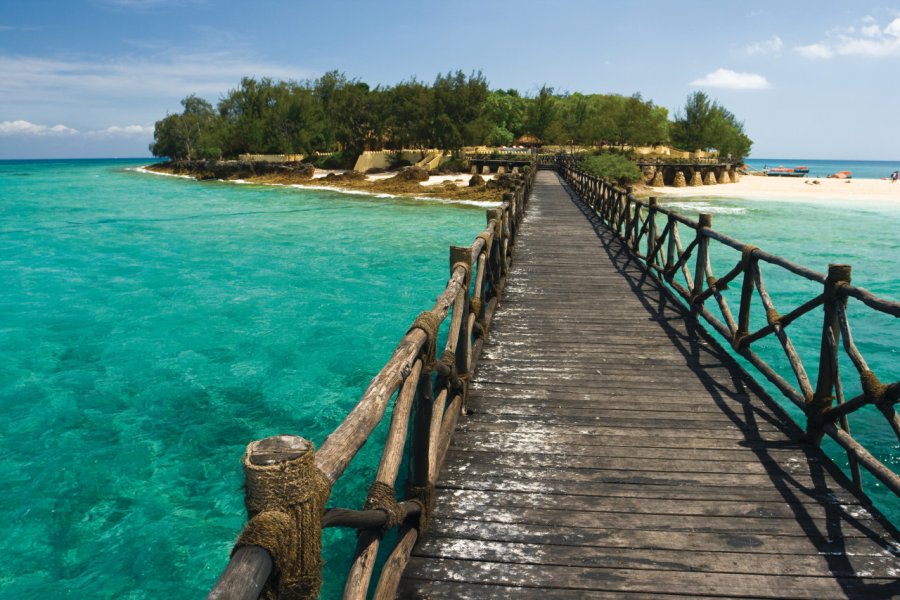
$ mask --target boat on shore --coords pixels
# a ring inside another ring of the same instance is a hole
[[[768,176],[791,177],[805,177],[809,172],[809,166],[785,167],[780,166],[764,169],[764,174]]]
[[[835,173],[826,176],[829,178],[842,179],[852,179],[852,171],[840,171]]]

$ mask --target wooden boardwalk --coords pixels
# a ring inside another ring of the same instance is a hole
[[[438,484],[437,507],[428,532],[415,548],[401,585],[400,598],[598,598],[602,597],[881,598],[900,597],[897,532],[848,490],[851,484],[816,451],[795,442],[801,434],[711,339],[698,329],[600,226],[588,219],[553,172],[541,171],[538,176],[505,293],[475,377],[469,403],[472,414],[460,422]]]

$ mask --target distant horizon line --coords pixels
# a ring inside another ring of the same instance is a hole
[[[83,160],[146,160],[150,161],[159,160],[167,160],[163,157],[143,156],[97,156],[87,157],[65,156],[59,156],[57,157],[28,157],[0,158],[0,162],[26,161]],[[750,156],[743,160],[766,161],[811,161],[834,162],[869,162],[900,163],[900,159],[872,159],[850,158],[809,158],[811,157],[764,156],[760,157]]]

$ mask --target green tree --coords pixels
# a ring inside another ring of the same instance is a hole
[[[553,92],[553,88],[549,87],[545,84],[541,88],[536,96],[530,100],[526,108],[525,127],[528,132],[543,140],[547,135],[551,125],[556,120],[557,114],[557,99]]]
[[[388,109],[386,117],[386,133],[388,146],[393,149],[412,148],[423,148],[429,144],[429,136],[432,99],[432,91],[429,85],[413,79],[398,84],[385,92]]]
[[[181,115],[169,115],[155,124],[154,135],[154,142],[150,144],[150,149],[154,156],[166,156],[173,159],[217,158],[222,154],[218,143],[219,131],[219,122],[211,104],[207,101],[192,94],[181,100],[183,111]]]
[[[445,75],[438,75],[432,87],[432,117],[429,140],[435,147],[456,151],[465,145],[480,141],[476,136],[484,130],[477,122],[481,114],[483,104],[488,94],[488,85],[481,72],[474,73],[467,77],[463,72],[458,70],[454,73],[449,72]]]
[[[701,90],[689,95],[683,109],[676,113],[671,133],[673,142],[679,147],[688,150],[718,150],[721,156],[730,155],[737,160],[749,155],[753,141],[743,132],[743,123],[738,121],[735,116],[716,101],[712,100]]]
[[[521,135],[524,131],[524,125],[526,102],[515,89],[491,91],[486,97],[482,106],[482,115],[491,127],[491,133],[496,128],[508,131],[515,137]]]

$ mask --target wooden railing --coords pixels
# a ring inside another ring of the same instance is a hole
[[[689,158],[667,157],[643,157],[639,156],[634,159],[639,166],[663,166],[690,165],[707,166],[712,165],[731,166],[737,164],[739,161],[716,156],[714,157],[695,157]]]
[[[846,451],[854,483],[862,490],[860,464],[896,495],[900,496],[900,476],[881,462],[850,434],[848,415],[868,405],[874,405],[900,440],[900,421],[894,407],[900,397],[900,381],[883,385],[869,367],[854,340],[848,318],[847,303],[852,298],[874,311],[900,318],[900,303],[881,299],[864,289],[850,285],[850,265],[830,265],[826,276],[711,229],[712,214],[700,214],[697,222],[659,206],[654,197],[645,202],[606,181],[580,171],[573,160],[560,159],[556,168],[573,190],[643,264],[649,274],[666,283],[694,314],[699,314],[726,340],[737,353],[748,361],[806,415],[806,439],[818,446],[826,433]],[[783,315],[778,313],[763,280],[759,265],[761,261],[822,286],[820,293]],[[790,323],[821,306],[823,315],[820,351],[815,358],[818,376],[814,386],[800,355],[792,343],[787,331]],[[795,386],[781,375],[752,348],[752,344],[771,336],[777,338],[796,380]],[[710,260],[710,241],[741,252],[741,259],[723,276],[715,278]],[[841,345],[853,364],[863,392],[847,401],[838,359]],[[730,283],[741,277],[741,291],[736,320],[722,292]],[[764,311],[766,325],[756,330],[750,330],[753,293]],[[692,238],[683,243],[680,234],[686,228],[693,231]]]
[[[512,248],[537,169],[533,168],[520,177],[516,190],[505,194],[501,207],[487,211],[487,226],[470,247],[450,247],[450,280],[432,309],[421,313],[351,412],[316,452],[310,441],[295,435],[278,436],[250,443],[244,456],[248,521],[235,545],[231,560],[208,597],[218,599],[254,599],[267,589],[277,597],[317,598],[322,574],[322,530],[329,527],[352,527],[359,532],[353,563],[346,580],[343,598],[363,600],[369,595],[379,548],[386,531],[397,530],[397,538],[375,584],[374,598],[392,599],[414,544],[427,526],[434,502],[434,486],[459,415],[465,414],[471,373],[478,360],[510,266]],[[362,509],[325,508],[332,488],[383,418],[393,399],[392,415],[378,470]],[[409,438],[407,487],[399,493],[395,488]],[[437,356],[438,333],[449,314],[450,321],[443,353]]]

